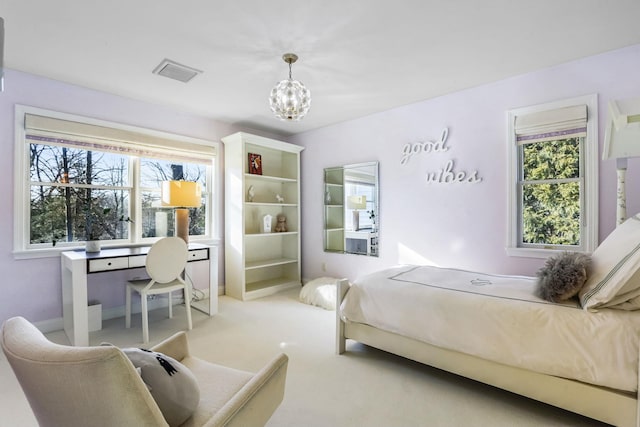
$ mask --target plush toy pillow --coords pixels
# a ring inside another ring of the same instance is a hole
[[[544,267],[539,270],[537,274],[540,296],[544,299],[553,302],[560,302],[576,296],[587,280],[589,270],[591,263],[591,257],[582,253],[572,252],[565,252],[561,254],[547,259]]]
[[[136,348],[124,348],[122,350],[140,373],[142,379],[149,389],[151,394],[161,411],[168,424],[172,427],[181,425],[192,415],[199,403],[200,394],[196,379],[192,372],[185,366],[171,357],[157,352]]]

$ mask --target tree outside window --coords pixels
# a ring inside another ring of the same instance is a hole
[[[43,243],[74,242],[94,240],[128,239],[129,228],[126,222],[119,220],[129,217],[129,161],[126,156],[54,145],[30,144],[30,243]]]
[[[571,138],[521,145],[521,152],[523,179],[521,186],[522,220],[522,242],[526,244],[578,246],[581,238],[580,225],[581,215],[580,192],[581,183],[580,176],[580,156],[581,138]]]
[[[190,219],[189,234],[196,237],[206,235],[207,165],[199,163],[180,163],[154,158],[143,158],[55,145],[30,144],[30,244],[52,244],[78,242],[89,240],[129,240],[130,226],[135,220],[131,217],[137,216],[141,226],[141,238],[160,237],[174,234],[174,208],[160,206],[160,192],[161,182],[167,180],[186,180],[199,182],[203,189],[202,207],[189,210]],[[130,182],[131,164],[138,162],[140,178],[132,180],[138,183],[141,211],[139,215],[130,214],[130,202],[133,186]]]

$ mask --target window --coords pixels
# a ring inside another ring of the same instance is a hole
[[[101,240],[106,245],[146,243],[160,236],[174,235],[174,209],[160,205],[160,187],[163,180],[186,180],[199,182],[202,188],[202,206],[189,210],[190,220],[189,234],[196,239],[210,239],[216,235],[212,220],[215,214],[213,183],[215,166],[215,147],[209,142],[32,108],[19,106],[16,110],[16,146],[15,235],[14,244],[16,252],[34,252],[81,246],[87,239]]]
[[[161,206],[160,199],[160,182],[168,180],[182,180],[198,182],[206,195],[208,173],[207,165],[202,163],[186,162],[179,163],[155,158],[141,158],[140,163],[140,179],[139,190],[141,206],[141,234],[143,238],[150,237],[157,237],[169,235],[175,235],[174,230],[175,219],[174,210]],[[202,207],[189,209],[189,236],[207,236],[207,207],[209,203],[207,197],[203,197]]]
[[[566,250],[581,251],[593,251],[597,243],[598,176],[597,171],[597,97],[594,95],[543,105],[512,110],[508,112],[510,145],[509,228],[508,254],[520,256],[547,257],[550,251]]]

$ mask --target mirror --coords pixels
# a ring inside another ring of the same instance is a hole
[[[372,256],[378,256],[379,248],[378,233],[379,227],[378,162],[369,162],[329,168],[324,169],[324,250],[328,252],[345,253]]]

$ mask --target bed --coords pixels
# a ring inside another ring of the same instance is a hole
[[[538,296],[536,279],[532,277],[485,274],[457,269],[410,265],[392,267],[362,277],[350,284],[346,279],[338,282],[336,320],[336,352],[341,355],[346,349],[346,340],[351,339],[423,363],[618,426],[640,426],[638,398],[640,338],[640,217],[635,215],[617,228],[594,252],[591,271],[577,298],[561,303],[551,303]]]

